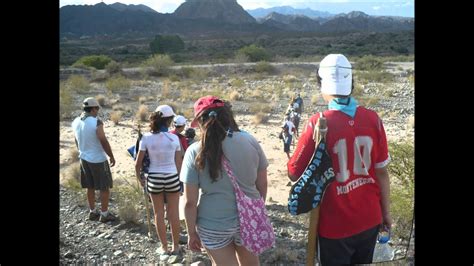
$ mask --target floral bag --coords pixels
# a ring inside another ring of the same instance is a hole
[[[275,237],[272,225],[268,217],[263,198],[253,199],[245,195],[240,188],[232,171],[229,163],[223,156],[222,163],[233,185],[235,194],[236,194],[237,207],[239,215],[240,233],[243,245],[251,252],[257,256],[274,245]]]

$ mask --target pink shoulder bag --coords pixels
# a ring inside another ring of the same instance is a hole
[[[268,217],[263,198],[253,199],[244,194],[237,183],[228,161],[222,156],[222,163],[233,185],[236,196],[237,207],[239,215],[240,233],[243,245],[251,252],[257,256],[274,245],[275,237],[272,225]]]

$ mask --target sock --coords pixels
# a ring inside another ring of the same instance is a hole
[[[109,216],[108,215],[108,210],[104,212],[101,211],[101,215],[105,217]]]
[[[93,208],[95,209],[90,209],[91,214],[92,213],[96,213],[97,212],[97,208]]]

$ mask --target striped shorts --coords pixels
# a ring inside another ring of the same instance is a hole
[[[147,189],[148,193],[157,194],[164,192],[180,192],[180,186],[179,175],[176,173],[167,174],[161,173],[148,173],[147,178]]]
[[[242,246],[240,235],[240,229],[239,227],[223,230],[218,230],[220,231],[208,229],[198,226],[197,227],[197,232],[200,238],[203,245],[208,249],[213,250],[222,248],[228,245],[233,241],[237,246]]]

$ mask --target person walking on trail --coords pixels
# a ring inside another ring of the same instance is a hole
[[[168,132],[168,128],[173,120],[175,115],[171,107],[167,105],[160,105],[156,109],[150,116],[150,132],[143,134],[139,144],[139,152],[136,160],[135,169],[136,175],[140,180],[140,172],[145,152],[147,150],[150,160],[149,171],[142,185],[146,182],[147,191],[151,196],[156,227],[157,234],[162,246],[157,249],[157,253],[161,255],[180,255],[179,240],[180,225],[179,218],[179,201],[180,189],[179,172],[181,168],[182,159],[180,143],[178,137],[174,134]],[[166,209],[167,218],[171,226],[171,233],[173,248],[168,251],[168,245],[165,221],[164,222],[165,205]],[[164,194],[166,194],[166,206],[165,203]]]
[[[186,119],[185,117],[181,115],[178,115],[174,117],[173,121],[174,127],[175,129],[170,131],[170,133],[175,134],[179,139],[181,147],[181,151],[183,158],[186,151],[188,147],[188,143],[186,138],[185,136],[181,134],[184,130],[186,125]]]
[[[101,107],[95,98],[89,97],[84,100],[82,105],[83,111],[79,117],[75,118],[71,125],[74,132],[76,145],[79,151],[81,178],[81,187],[87,189],[87,199],[90,210],[87,219],[102,222],[114,221],[118,218],[108,210],[110,190],[113,186],[113,181],[108,162],[107,155],[110,160],[110,167],[115,166],[115,159],[104,131],[104,127],[103,123],[97,116]],[[100,212],[96,209],[95,202],[95,193],[96,189],[100,191],[101,208]]]
[[[390,161],[385,131],[381,120],[376,112],[357,105],[356,99],[351,96],[353,89],[352,66],[344,55],[338,54],[330,54],[322,60],[317,71],[317,79],[323,97],[328,104],[328,110],[322,112],[327,121],[328,130],[326,136],[327,150],[331,157],[336,178],[327,188],[320,206],[320,215],[318,228],[320,261],[323,266],[329,265],[370,264],[372,260],[377,235],[381,226],[386,230],[390,229],[392,223],[389,200],[390,188],[389,175],[386,167]],[[302,174],[313,154],[315,149],[315,144],[312,137],[319,118],[319,112],[310,118],[293,155],[287,164],[289,178],[294,182]]]
[[[253,254],[242,245],[236,199],[233,186],[229,177],[222,164],[222,156],[228,160],[237,179],[237,183],[246,195],[253,198],[266,197],[267,189],[267,169],[268,163],[265,155],[257,140],[250,134],[240,130],[234,119],[230,104],[214,96],[206,96],[197,100],[194,105],[194,119],[191,125],[193,127],[199,125],[201,132],[200,140],[190,145],[185,155],[181,175],[185,190],[185,218],[188,234],[188,245],[191,250],[200,252],[201,246],[205,248],[211,259],[213,265],[259,265],[259,257]],[[199,189],[201,189],[202,194],[199,198]]]
[[[284,147],[284,151],[287,155],[289,160],[290,156],[289,154],[290,152],[290,144],[291,146],[293,140],[293,136],[296,131],[295,124],[291,121],[289,116],[288,115],[282,125],[282,130],[280,134],[280,139],[284,140],[283,141]]]
[[[188,147],[193,143],[195,142],[195,134],[196,136],[195,129],[190,127],[185,130],[185,134],[184,134],[186,138],[188,145]]]
[[[294,98],[293,103],[293,105],[298,114],[300,114],[301,115],[303,111],[303,98],[302,100],[301,96],[299,92],[296,94],[296,98]]]

